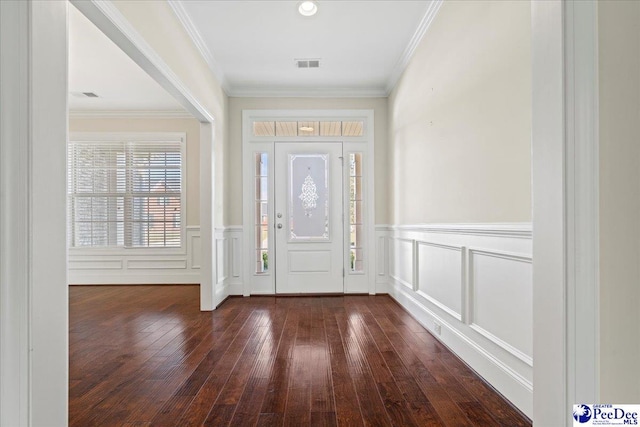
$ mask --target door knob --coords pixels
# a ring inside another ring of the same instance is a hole
[[[277,226],[278,229],[280,229],[284,226],[280,223],[278,223]]]

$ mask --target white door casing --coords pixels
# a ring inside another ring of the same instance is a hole
[[[343,163],[341,142],[318,142],[301,144],[297,142],[275,142],[275,216],[274,220],[275,250],[276,293],[282,294],[301,293],[340,293],[344,292],[343,267]]]

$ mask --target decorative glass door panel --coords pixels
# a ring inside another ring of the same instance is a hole
[[[311,240],[330,240],[329,193],[329,159],[327,154],[289,154],[289,169],[290,173],[289,182],[289,217],[290,241]]]
[[[289,294],[306,293],[335,293],[344,291],[343,270],[344,243],[343,238],[343,203],[342,142],[325,143],[297,142],[292,143],[275,142],[275,151],[275,252],[276,292]]]

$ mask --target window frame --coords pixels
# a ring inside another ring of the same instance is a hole
[[[187,202],[186,198],[187,188],[186,184],[187,174],[187,144],[185,132],[73,132],[68,135],[67,151],[71,143],[86,142],[106,143],[139,142],[179,142],[181,157],[181,182],[180,203],[182,220],[180,226],[180,247],[93,247],[76,247],[68,245],[69,254],[74,255],[141,255],[161,253],[165,255],[185,255],[187,250],[187,223]],[[72,218],[68,218],[67,227],[72,226]],[[66,172],[68,177],[70,165],[67,164]],[[67,198],[71,193],[67,187]],[[68,208],[68,215],[71,215]]]

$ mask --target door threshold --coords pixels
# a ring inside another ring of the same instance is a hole
[[[368,296],[368,293],[277,293],[270,296],[283,297],[333,297],[354,296]],[[264,296],[263,294],[254,296]]]

